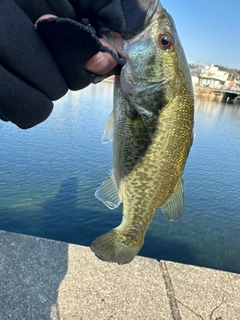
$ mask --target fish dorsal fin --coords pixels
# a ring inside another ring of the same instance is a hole
[[[161,208],[162,211],[166,217],[170,220],[176,220],[180,219],[183,213],[184,199],[183,185],[183,181],[182,177],[181,177],[176,185],[173,193],[167,201]]]
[[[115,181],[113,175],[112,171],[111,171],[109,176],[108,177],[96,191],[95,193],[95,197],[102,202],[110,209],[112,210],[116,208],[121,204],[121,200],[119,198],[118,192]]]
[[[113,112],[112,112],[109,117],[104,127],[104,131],[101,141],[104,145],[105,144],[111,142],[113,138],[114,119],[114,117]]]

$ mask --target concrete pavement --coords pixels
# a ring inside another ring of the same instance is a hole
[[[240,320],[240,275],[236,274],[165,261],[158,261],[137,256],[130,264],[121,266],[100,261],[94,255],[89,248],[55,241],[0,231],[0,320],[111,320],[181,320],[221,320]]]

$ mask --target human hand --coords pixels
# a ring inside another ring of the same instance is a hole
[[[0,25],[1,30],[0,39],[0,77],[1,81],[0,92],[0,118],[5,121],[9,120],[24,129],[29,128],[45,120],[50,114],[53,108],[53,101],[59,99],[66,93],[69,88],[73,90],[81,89],[90,84],[94,77],[94,73],[101,75],[107,73],[116,66],[117,62],[107,53],[99,52],[102,48],[102,44],[106,45],[105,40],[98,41],[97,37],[80,24],[69,19],[60,19],[58,36],[62,37],[63,41],[60,40],[55,47],[57,55],[51,55],[42,40],[39,36],[34,25],[12,0],[3,0],[0,4],[0,10],[1,14]],[[90,39],[90,44],[87,49],[82,37],[87,41],[88,36]],[[85,63],[89,72],[84,68]],[[58,57],[63,58],[60,62]],[[63,69],[60,63],[64,64]]]
[[[119,23],[119,32],[131,32],[131,23],[129,28],[125,29],[126,19],[124,19],[124,23],[115,21],[117,13],[112,9],[105,10],[101,17],[101,8],[107,8],[106,1],[76,0],[61,0],[51,1],[41,0],[37,1],[25,0],[0,0],[0,77],[1,81],[0,92],[0,119],[13,122],[21,128],[29,128],[45,120],[51,112],[53,107],[52,101],[59,99],[66,93],[68,89],[75,90],[82,89],[95,80],[97,75],[102,75],[109,72],[116,64],[114,60],[108,53],[104,52],[108,45],[103,39],[99,39],[91,26],[82,24],[76,21],[82,18],[89,18],[91,23],[97,25],[96,21],[106,22],[106,26],[111,27],[110,21],[114,21],[113,28],[116,32],[116,27]],[[42,20],[37,23],[37,31],[34,25],[38,17],[49,12],[62,17]],[[79,10],[82,10],[82,16],[79,17]],[[132,0],[131,5],[137,1],[142,0]],[[74,3],[74,9],[69,2]],[[136,33],[136,26],[132,30]],[[109,17],[108,22],[105,17]]]
[[[117,61],[113,58],[111,54],[107,52],[99,52],[91,58],[85,65],[85,69],[97,75],[105,75],[107,74],[113,69],[117,66]],[[109,43],[104,39],[100,37],[99,41],[103,44],[102,45],[107,47],[113,52],[117,55],[116,49]],[[46,14],[38,18],[35,24],[35,27],[37,27],[37,23],[41,20],[52,18],[57,18],[57,16],[50,14]]]

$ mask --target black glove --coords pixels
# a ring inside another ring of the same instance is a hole
[[[126,22],[130,18],[127,1],[112,1],[106,0],[98,1],[83,0],[71,1],[72,5],[66,0],[14,0],[0,0],[0,7],[0,100],[0,120],[11,121],[22,128],[29,128],[45,120],[52,111],[53,105],[52,101],[59,99],[66,93],[68,89],[77,90],[86,86],[90,83],[98,81],[93,74],[84,69],[85,63],[99,51],[106,51],[97,37],[93,28],[84,22],[83,24],[78,22],[83,18],[88,18],[96,26],[96,18],[113,30],[125,33],[135,33],[137,29],[143,25],[144,19],[139,19],[140,23],[135,26],[129,22],[130,27],[126,28]],[[37,25],[37,31],[34,25],[38,17],[46,13],[50,13],[61,16],[61,18],[40,21]],[[125,2],[121,15],[116,9]],[[120,18],[124,16],[124,12],[128,12],[124,24]],[[136,0],[131,1],[136,6]]]
[[[145,20],[148,19],[155,10],[159,0],[36,0],[14,0],[30,19],[34,24],[41,15],[48,13],[61,17],[65,17],[80,21],[83,18],[88,18],[90,22],[94,27],[99,26],[99,22],[114,31],[121,33],[128,33],[133,35],[137,33],[147,21]]]

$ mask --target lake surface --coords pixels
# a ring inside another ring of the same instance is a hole
[[[34,128],[24,131],[9,123],[0,123],[1,144],[0,149],[0,229],[74,243],[87,246],[99,235],[118,225],[121,220],[122,206],[112,212],[94,197],[94,192],[107,176],[112,166],[112,144],[102,145],[101,140],[104,125],[112,109],[112,92],[113,84],[104,82],[76,93],[71,92],[55,104],[54,111],[48,120]],[[196,100],[195,129],[195,138],[185,170],[185,206],[183,218],[176,222],[169,222],[159,210],[154,217],[146,235],[145,243],[139,255],[159,259],[163,259],[240,273],[240,105],[203,100]]]

